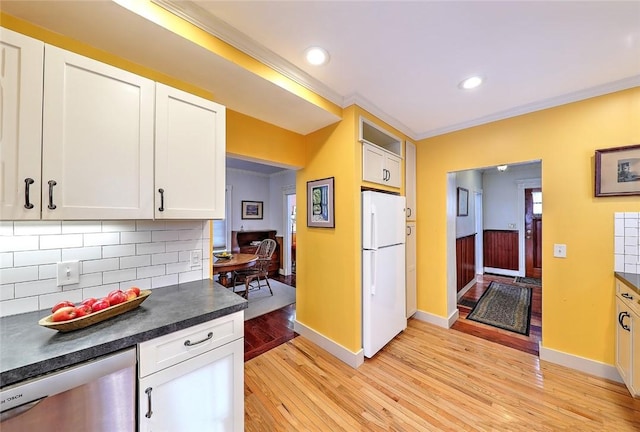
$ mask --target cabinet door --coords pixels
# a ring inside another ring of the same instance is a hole
[[[615,359],[617,368],[620,374],[627,386],[631,386],[632,337],[631,339],[632,321],[628,308],[620,299],[616,297],[616,355]]]
[[[151,219],[153,215],[153,130],[154,85],[153,81],[105,64],[52,46],[46,45],[45,51],[44,115],[43,122],[43,200],[42,219]]]
[[[223,219],[225,215],[225,144],[226,116],[225,107],[215,103],[173,88],[157,83],[156,96],[155,205],[155,217],[159,219],[173,218],[186,219]]]
[[[363,150],[363,161],[362,165],[363,173],[363,180],[378,183],[384,183],[383,177],[385,162],[385,152],[380,148],[363,142],[362,152]]]
[[[139,380],[138,394],[139,418],[139,432],[155,431],[244,431],[244,364],[243,360],[244,340],[241,338]]]
[[[401,186],[401,158],[397,156],[389,154],[386,154],[383,175],[384,184],[390,186],[398,188],[402,187]]]
[[[6,29],[0,29],[0,122],[0,219],[6,220],[29,219],[40,219],[40,191],[42,120],[42,96],[44,43]],[[29,188],[29,202],[26,201],[26,187]]]
[[[416,258],[416,222],[408,222],[406,228],[407,232],[406,233],[406,317],[408,318],[414,314],[417,310],[417,295]]]
[[[405,190],[407,210],[406,214],[407,220],[416,220],[416,147],[414,144],[407,141],[405,148]]]

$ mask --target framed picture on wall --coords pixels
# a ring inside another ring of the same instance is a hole
[[[468,216],[468,201],[469,193],[468,189],[457,187],[457,216]]]
[[[263,202],[259,201],[242,201],[241,216],[242,219],[263,219]]]
[[[640,195],[640,145],[630,145],[632,146],[619,147],[597,150],[595,153],[595,197],[612,196]]]
[[[312,181],[307,182],[307,227],[335,228],[334,211],[334,177],[329,178]]]

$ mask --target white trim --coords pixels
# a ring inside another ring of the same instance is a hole
[[[244,175],[249,175],[257,177],[266,178],[270,178],[271,174],[261,173],[256,171],[252,171],[234,168],[226,168],[226,172],[231,172],[240,173]]]
[[[502,269],[498,268],[488,267],[484,267],[484,272],[487,273],[491,273],[506,276],[520,276],[519,271],[515,270]]]
[[[457,320],[459,316],[459,312],[457,308],[447,319],[443,317],[419,310],[412,317],[420,321],[435,325],[439,327],[449,329]]]
[[[541,360],[567,367],[576,370],[599,377],[622,383],[623,381],[615,366],[610,365],[586,358],[543,347],[541,341],[539,344],[539,358]]]
[[[530,188],[542,188],[541,178],[534,178],[530,179],[522,179],[516,181],[518,189],[517,203],[518,223],[519,253],[519,270],[517,276],[526,276],[526,267],[525,236],[525,228],[524,224],[525,216],[525,189]]]
[[[288,199],[288,196],[292,195],[296,195],[296,185],[288,185],[283,187],[282,186],[283,206],[283,222],[284,228],[283,249],[283,263],[281,263],[280,274],[287,275],[292,275],[291,256],[291,248],[292,228],[290,222],[290,211]]]
[[[294,322],[294,331],[300,335],[308,339],[312,342],[353,368],[357,368],[364,363],[364,352],[362,348],[355,353],[346,348],[296,320]]]

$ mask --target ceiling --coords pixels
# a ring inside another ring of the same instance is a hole
[[[458,1],[191,1],[155,0],[170,9],[342,107],[356,103],[415,140],[640,85],[640,1],[514,1],[510,2]],[[339,120],[336,116],[274,84],[128,11],[111,1],[2,1],[1,10],[213,92],[217,101],[233,109],[304,135]],[[330,63],[316,68],[303,63],[303,52],[311,45],[320,45],[330,52]],[[462,79],[475,74],[483,75],[485,83],[477,89],[462,92],[457,86]]]

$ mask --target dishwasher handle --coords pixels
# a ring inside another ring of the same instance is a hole
[[[32,409],[46,398],[46,396],[44,397],[7,410],[0,413],[0,423],[4,422],[10,419],[18,416]]]

